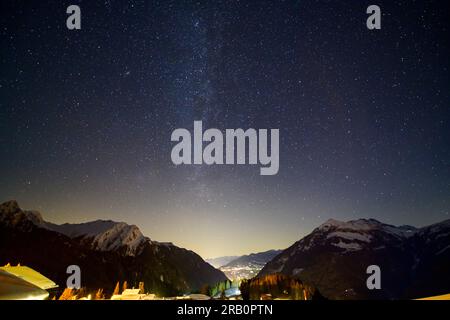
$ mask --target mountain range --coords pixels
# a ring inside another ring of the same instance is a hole
[[[420,228],[408,226],[392,226],[373,219],[362,219],[345,222],[330,219],[312,232],[282,252],[266,264],[259,273],[258,278],[271,274],[282,274],[297,278],[318,289],[321,294],[329,299],[408,299],[448,293],[450,289],[450,220]],[[380,266],[381,276],[381,290],[369,290],[365,282],[370,275],[365,272],[370,265]]]
[[[228,278],[221,271],[214,268],[193,251],[177,247],[171,243],[161,243],[144,236],[137,226],[119,222],[99,220],[85,223],[57,225],[44,220],[39,212],[22,210],[16,201],[9,201],[0,205],[0,265],[21,263],[33,268],[58,283],[60,287],[65,287],[67,277],[66,270],[69,265],[80,265],[82,286],[93,289],[102,288],[107,292],[112,292],[117,281],[126,281],[131,286],[137,287],[140,281],[144,282],[146,289],[161,296],[182,294],[198,290],[204,285],[213,285]]]
[[[224,272],[227,277],[233,280],[244,279],[249,279],[255,277],[268,261],[272,260],[277,255],[283,251],[281,250],[269,250],[267,251],[240,256],[219,267],[220,270]]]
[[[210,258],[205,259],[206,263],[207,262],[216,268],[220,268],[221,266],[225,265],[230,262],[240,257],[241,256],[220,256],[222,257]]]
[[[138,227],[121,222],[99,220],[76,224],[56,224],[45,221],[39,212],[22,210],[16,201],[9,201],[0,205],[0,265],[21,263],[35,269],[64,288],[68,275],[65,271],[69,265],[80,265],[82,286],[92,289],[104,288],[105,293],[112,292],[117,281],[126,281],[131,286],[137,287],[143,281],[147,291],[163,296],[176,295],[196,291],[207,285],[214,285],[229,278],[233,279],[254,278],[253,284],[264,283],[264,279],[273,279],[272,275],[279,275],[299,282],[327,299],[410,299],[450,293],[450,220],[419,228],[408,226],[394,226],[371,219],[359,219],[346,222],[330,219],[285,250],[272,250],[229,259],[218,271],[194,252],[168,243],[157,242],[143,235]],[[381,289],[369,290],[365,284],[369,275],[366,271],[369,265],[378,265],[381,271]]]
[[[221,267],[236,267],[244,265],[248,265],[261,266],[261,268],[269,261],[271,260],[277,255],[283,251],[284,250],[270,250],[266,251],[257,253],[253,253],[246,255],[240,256],[224,265]]]

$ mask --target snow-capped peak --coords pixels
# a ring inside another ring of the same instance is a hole
[[[383,224],[374,219],[361,219],[348,221],[346,222],[333,219],[330,219],[318,227],[319,229],[324,230],[334,227],[338,229],[357,230],[355,231],[362,230],[360,231],[367,230],[371,230],[378,227],[382,225]]]
[[[75,224],[68,224],[68,223],[60,225],[50,224],[46,224],[46,228],[63,234],[71,238],[82,238],[90,241],[93,249],[101,251],[110,251],[119,249],[125,247],[125,255],[136,255],[138,252],[141,244],[150,240],[143,235],[137,226],[133,225],[129,225],[123,222],[116,222],[109,220],[95,220],[97,221]]]
[[[42,228],[63,234],[71,238],[77,238],[90,245],[92,249],[102,251],[110,251],[119,249],[123,249],[125,255],[134,255],[138,254],[142,244],[151,240],[142,234],[138,227],[134,225],[129,225],[123,222],[119,222],[100,220],[90,222],[75,224],[67,224],[58,225],[44,221],[40,213],[36,211],[26,211],[21,209],[16,201],[13,200],[0,204],[0,221],[11,227],[19,227],[29,230],[30,226]]]
[[[126,247],[126,255],[135,255],[139,249],[139,246],[144,242],[148,240],[141,232],[137,226],[133,225],[129,225],[125,223],[121,222],[122,223],[117,223],[107,230],[99,233],[94,236],[93,245],[97,250],[106,251],[114,250],[124,246]]]
[[[353,220],[345,222],[332,219],[330,219],[318,227],[318,230],[327,231],[331,229],[334,229],[342,231],[351,232],[353,231],[362,233],[364,232],[368,232],[372,230],[378,230],[399,237],[408,237],[414,234],[418,229],[414,227],[405,225],[403,226],[395,226],[387,224],[382,223],[374,219],[361,219]]]
[[[418,229],[410,226],[402,226],[398,227],[382,223],[374,219],[358,219],[345,222],[333,219],[329,219],[313,231],[313,233],[309,236],[307,241],[299,241],[299,250],[308,250],[316,245],[323,245],[327,244],[344,249],[346,251],[357,251],[369,246],[370,247],[376,246],[379,237],[386,237],[390,238],[394,241],[398,241],[410,237],[416,233]]]

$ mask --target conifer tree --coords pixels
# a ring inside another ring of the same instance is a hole
[[[96,292],[95,299],[96,300],[103,300],[104,298],[103,289],[101,288]]]
[[[65,288],[63,292],[59,298],[59,300],[73,300],[74,298],[74,290],[71,288]]]
[[[114,290],[113,295],[119,295],[120,293],[120,282],[118,281],[116,285]]]

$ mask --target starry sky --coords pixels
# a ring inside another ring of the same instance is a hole
[[[15,198],[23,208],[40,210],[46,220],[58,223],[110,219],[138,225],[144,234],[155,240],[166,241],[194,250],[203,257],[242,254],[289,246],[329,218],[341,219],[374,218],[387,223],[422,226],[450,218],[450,82],[449,5],[443,1],[242,1],[43,1],[3,0],[0,6],[0,202]],[[280,169],[276,176],[260,176],[259,166],[207,165],[175,166],[171,161],[171,132],[177,128],[193,129],[193,120],[202,120],[204,128],[280,129]],[[366,8],[372,4],[380,5],[382,13],[382,30],[369,31],[366,26]],[[81,7],[81,30],[71,31],[66,28],[66,7],[75,3]]]

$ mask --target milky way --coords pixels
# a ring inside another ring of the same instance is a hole
[[[207,257],[286,247],[330,217],[344,220],[369,217],[393,224],[424,225],[450,218],[450,146],[449,7],[441,1],[376,1],[383,13],[381,30],[368,30],[366,25],[368,1],[60,1],[56,5],[8,0],[1,3],[0,100],[0,202],[16,198],[24,208],[41,210],[45,219],[59,223],[103,219],[121,220],[138,225],[147,236],[160,241],[170,241],[193,250]],[[247,166],[174,166],[170,158],[171,132],[177,128],[191,128],[194,120],[201,120],[207,128],[280,128],[280,170],[276,176],[260,176],[257,169]],[[66,28],[66,7],[78,3],[82,14],[82,30],[70,31]]]

